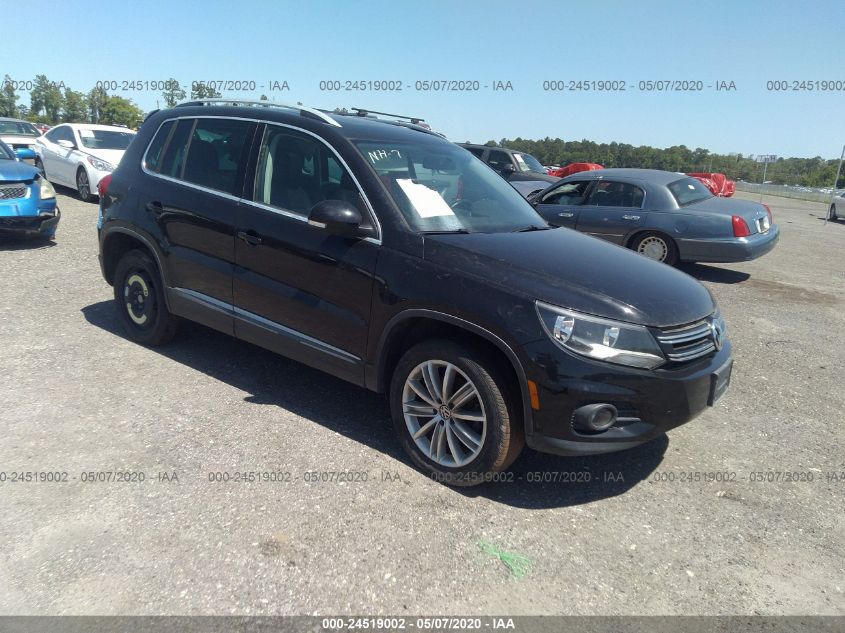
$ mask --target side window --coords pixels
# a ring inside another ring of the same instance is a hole
[[[160,174],[174,178],[181,178],[182,174],[182,169],[189,139],[194,125],[194,119],[183,119],[178,122],[160,162],[159,171]]]
[[[157,172],[160,166],[163,150],[171,131],[174,126],[174,121],[167,121],[161,126],[147,149],[145,161],[145,166],[149,171]]]
[[[575,206],[583,204],[585,199],[585,195],[591,181],[576,181],[563,184],[545,194],[540,202],[542,204],[551,204]]]
[[[252,122],[234,119],[207,119],[199,118],[191,135],[184,164],[182,179],[188,182],[233,195],[240,194],[236,190],[239,170],[244,163],[244,157],[252,128]]]
[[[603,180],[598,182],[596,186],[593,190],[587,203],[588,206],[627,207],[640,208],[643,204],[644,194],[643,190],[636,186],[628,183],[615,182]]]
[[[513,165],[508,153],[498,150],[491,150],[489,154],[487,162],[494,169],[499,171],[504,167]]]
[[[364,214],[364,206],[357,187],[349,174],[325,145],[314,138],[284,128],[268,125],[260,146],[253,195],[253,201],[307,217],[315,203],[325,200],[344,200],[354,205]]]
[[[46,139],[52,143],[56,143],[59,139],[59,135],[61,132],[61,128],[53,128],[44,135]]]

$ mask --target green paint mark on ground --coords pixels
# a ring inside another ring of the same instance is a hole
[[[479,540],[478,545],[482,552],[499,559],[508,569],[512,576],[516,578],[521,578],[525,576],[531,567],[531,561],[525,556],[520,554],[504,551],[493,544],[483,540]]]

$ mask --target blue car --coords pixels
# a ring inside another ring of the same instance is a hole
[[[22,161],[35,158],[35,154],[32,150],[22,148],[14,151],[0,140],[0,235],[14,235],[50,239],[54,237],[60,217],[55,191],[51,183],[41,176],[39,169]]]

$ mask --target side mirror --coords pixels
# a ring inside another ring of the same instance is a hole
[[[332,234],[349,237],[363,236],[364,232],[360,226],[363,219],[359,210],[351,203],[341,200],[324,200],[314,205],[309,214],[308,223],[316,227],[324,228]]]
[[[32,149],[28,148],[20,148],[15,150],[15,156],[20,160],[32,160],[36,158],[36,153]]]
[[[501,175],[505,177],[509,177],[511,175],[515,172],[515,168],[511,165],[505,165],[503,166],[502,166],[500,170],[499,169]]]
[[[69,149],[76,149],[76,145],[73,142],[63,139],[57,142],[58,145],[64,148]]]

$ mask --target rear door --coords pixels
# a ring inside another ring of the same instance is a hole
[[[581,207],[576,224],[576,229],[618,244],[624,244],[627,237],[638,228],[645,225],[646,214],[643,209],[645,193],[642,188],[632,183],[611,181],[602,179],[596,181],[589,193],[588,199]]]
[[[261,131],[247,194],[236,229],[234,291],[237,336],[324,370],[359,383],[363,380],[363,361],[366,349],[374,275],[380,240],[343,237],[327,233],[325,229],[308,223],[307,219],[312,207],[321,200],[343,200],[356,205],[369,225],[375,222],[357,182],[340,157],[324,142],[310,133],[286,126],[267,124]]]
[[[563,183],[547,191],[538,199],[534,202],[535,207],[539,214],[551,225],[575,228],[578,217],[583,205],[587,198],[592,180],[580,180]]]
[[[148,221],[156,226],[166,247],[166,264],[174,311],[231,334],[233,330],[233,308],[232,279],[235,256],[234,235],[246,164],[257,124],[237,119],[199,117],[167,121],[159,129],[145,155],[144,170],[148,175],[140,195],[140,206],[148,215]]]

